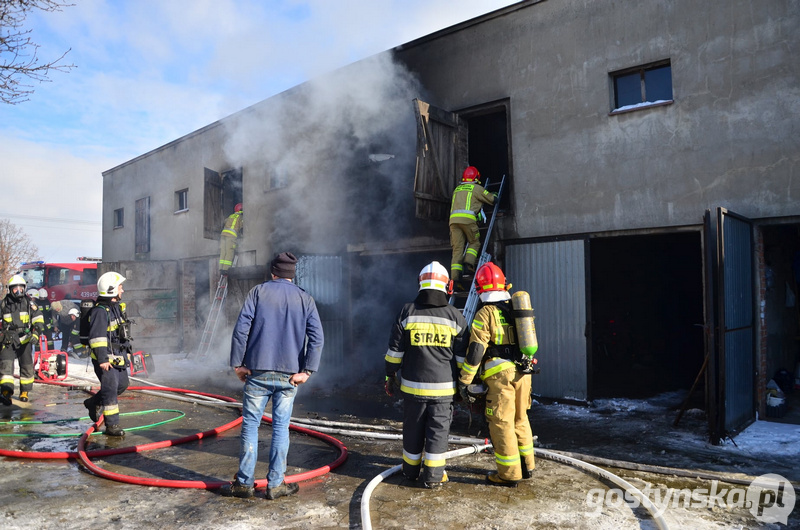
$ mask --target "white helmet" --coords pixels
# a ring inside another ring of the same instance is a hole
[[[432,289],[439,290],[448,294],[452,291],[452,286],[447,269],[437,261],[433,261],[421,270],[419,276],[419,290]]]
[[[38,300],[39,298],[39,290],[34,288],[30,288],[26,293],[30,298]]]
[[[13,286],[18,285],[26,286],[27,285],[26,281],[22,275],[16,274],[18,275],[14,275],[8,280],[7,285],[9,289]]]
[[[39,298],[40,300],[44,300],[48,299],[49,295],[48,290],[44,287],[39,289]]]
[[[98,296],[103,297],[114,297],[119,296],[119,287],[127,278],[116,272],[111,271],[105,273],[99,277],[97,284],[98,290]]]
[[[79,310],[76,308],[72,308],[68,311],[68,315],[71,316],[75,316],[77,319],[80,315]]]

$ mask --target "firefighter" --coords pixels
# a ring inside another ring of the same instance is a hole
[[[75,303],[69,300],[65,299],[52,302],[51,306],[52,310],[51,312],[53,321],[57,324],[61,338],[61,350],[66,353],[70,353],[70,346],[77,357],[84,357],[87,355],[86,348],[81,344],[79,336],[79,321],[80,311]]]
[[[388,350],[385,356],[386,375],[385,390],[388,395],[393,396],[399,370],[401,371],[400,388],[404,395],[403,448],[402,472],[410,481],[420,478],[425,487],[435,490],[447,482],[444,454],[448,445],[448,435],[453,412],[453,401],[456,391],[457,357],[463,361],[468,337],[468,326],[460,311],[448,304],[448,295],[452,288],[446,268],[435,261],[423,267],[419,277],[419,292],[414,302],[406,304],[399,313],[391,330]]]
[[[464,171],[462,177],[462,183],[456,187],[453,193],[449,220],[450,240],[452,249],[451,268],[451,276],[458,290],[464,290],[465,286],[461,284],[462,276],[470,276],[474,273],[474,269],[480,247],[480,235],[477,220],[483,204],[493,205],[495,201],[495,195],[484,189],[479,183],[480,173],[474,166],[469,166]]]
[[[46,288],[42,288],[38,290],[38,304],[44,319],[44,334],[47,340],[47,349],[50,350],[54,349],[52,313],[50,302],[48,298],[48,292]]]
[[[124,430],[120,427],[118,397],[127,389],[129,382],[126,366],[127,354],[131,351],[129,323],[126,319],[124,303],[119,302],[124,291],[122,284],[127,278],[116,272],[106,272],[97,280],[98,297],[95,305],[88,314],[88,339],[94,371],[100,382],[100,391],[84,401],[84,406],[88,409],[91,420],[97,422],[101,412],[104,416],[106,428],[104,432],[107,436],[124,436]]]
[[[14,389],[14,359],[19,363],[20,386],[19,401],[28,402],[34,379],[34,368],[32,350],[32,345],[38,342],[39,337],[44,328],[44,320],[37,303],[25,294],[26,281],[19,275],[14,275],[7,281],[8,292],[0,304],[3,322],[2,335],[2,350],[0,350],[0,403],[7,406],[11,405],[11,399]]]
[[[477,374],[487,387],[485,413],[494,450],[497,469],[487,475],[487,482],[496,485],[515,487],[520,480],[531,478],[535,465],[534,458],[533,437],[527,413],[531,405],[531,380],[530,369],[523,369],[522,355],[519,348],[511,304],[505,277],[501,269],[491,261],[479,268],[474,278],[482,305],[473,319],[467,356],[461,368],[459,379],[459,391],[466,401],[471,399],[466,390]]]
[[[243,226],[243,213],[242,203],[237,203],[234,208],[234,213],[227,218],[224,224],[220,239],[220,249],[219,268],[222,275],[227,275],[228,269],[232,266],[238,239],[242,232]]]

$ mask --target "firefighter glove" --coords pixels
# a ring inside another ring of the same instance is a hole
[[[469,403],[474,403],[476,400],[474,396],[469,393],[467,389],[467,385],[460,382],[459,381],[458,386],[459,393],[464,402]]]
[[[392,398],[395,394],[395,390],[398,385],[396,375],[386,375],[385,380],[385,387],[384,385],[385,393]]]

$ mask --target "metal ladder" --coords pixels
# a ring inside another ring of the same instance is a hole
[[[217,286],[208,317],[206,321],[201,339],[197,349],[197,355],[200,357],[206,357],[212,345],[224,303],[227,296],[228,288],[228,276],[221,273]],[[232,266],[235,266],[238,256],[234,256],[234,260]]]
[[[483,244],[478,262],[475,268],[476,272],[484,265],[491,260],[491,256],[487,251],[502,196],[506,176],[503,175],[498,192],[496,197],[492,214]],[[474,279],[470,283],[470,287],[466,301],[462,312],[467,322],[471,324],[477,309],[479,298]],[[449,303],[454,304],[456,296],[452,294]],[[489,183],[487,179],[487,188]]]

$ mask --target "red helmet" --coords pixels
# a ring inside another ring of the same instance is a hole
[[[241,212],[242,210],[242,203],[237,203],[234,208],[234,212]]]
[[[477,168],[473,166],[468,166],[464,171],[462,175],[462,182],[475,182],[479,180],[480,174]]]
[[[477,293],[482,293],[492,291],[507,291],[505,275],[499,267],[493,263],[489,262],[479,268],[475,276],[475,281],[477,285]]]

